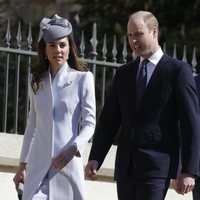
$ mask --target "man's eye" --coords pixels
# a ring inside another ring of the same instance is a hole
[[[135,37],[141,37],[142,35],[142,33],[138,32],[139,33],[135,33]]]

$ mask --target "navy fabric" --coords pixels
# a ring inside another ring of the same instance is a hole
[[[147,63],[150,62],[146,59],[142,61],[141,66],[139,69],[139,73],[138,74],[136,87],[137,87],[136,101],[137,107],[138,109],[138,106],[141,100],[145,90],[147,82]]]
[[[100,168],[108,151],[113,143],[114,139],[118,136],[117,145],[118,143],[115,166],[115,180],[120,181],[125,180],[129,175],[128,171],[130,162],[130,159],[134,159],[137,173],[145,177],[170,178],[175,179],[179,177],[181,172],[188,173],[199,176],[199,143],[200,139],[199,106],[194,79],[191,68],[187,63],[172,58],[164,54],[156,67],[146,88],[138,109],[136,109],[136,83],[139,60],[128,63],[118,69],[116,73],[110,90],[107,95],[94,136],[91,150],[89,160],[97,160]],[[184,150],[182,153],[180,144],[182,144]],[[117,134],[119,129],[121,134]]]

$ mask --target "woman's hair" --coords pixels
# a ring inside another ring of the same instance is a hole
[[[35,94],[38,91],[39,87],[43,86],[42,85],[42,83],[41,79],[43,75],[49,68],[49,62],[45,54],[46,43],[42,37],[37,44],[36,48],[38,53],[36,65],[33,67],[32,67],[31,71],[32,75],[31,86]],[[69,53],[69,57],[67,61],[70,67],[76,70],[81,71],[88,71],[87,63],[84,62],[78,58],[77,48],[75,43],[71,35],[69,35],[65,37],[67,37],[69,42],[69,48],[70,52]]]

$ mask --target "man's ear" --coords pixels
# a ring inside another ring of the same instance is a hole
[[[157,38],[158,36],[158,31],[156,27],[154,27],[152,28],[153,38]]]

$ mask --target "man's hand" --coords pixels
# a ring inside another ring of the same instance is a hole
[[[182,194],[182,195],[187,194],[187,193],[192,191],[195,185],[195,179],[193,175],[184,173],[180,175],[182,176],[177,180],[176,181],[176,187],[175,189],[177,193]]]
[[[90,160],[87,164],[85,168],[85,173],[87,178],[91,180],[96,180],[97,179],[96,176],[98,166],[98,162],[95,160]]]

